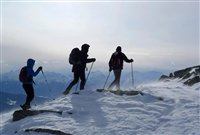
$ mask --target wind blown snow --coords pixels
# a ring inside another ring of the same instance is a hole
[[[84,90],[78,95],[71,94],[66,96],[61,96],[58,98],[37,106],[33,106],[33,109],[40,109],[59,110],[64,111],[62,115],[51,113],[45,113],[34,116],[28,117],[19,121],[12,122],[12,115],[13,111],[1,114],[0,131],[1,135],[26,135],[37,134],[34,132],[23,132],[27,129],[34,128],[45,128],[58,130],[75,135],[162,135],[200,135],[199,105],[200,101],[200,85],[196,83],[193,87],[188,87],[174,81],[175,82],[160,82],[137,86],[136,90],[144,91],[145,95],[127,96],[118,96],[111,93],[99,93],[94,90]],[[157,100],[156,96],[164,98],[164,101]],[[72,112],[74,114],[69,114],[68,112]],[[36,133],[39,134],[44,135],[44,133]]]

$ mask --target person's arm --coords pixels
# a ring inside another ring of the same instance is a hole
[[[36,71],[35,73],[34,70],[31,68],[26,69],[28,70],[28,75],[26,76],[31,77],[33,77],[38,75],[38,74],[42,69],[42,67],[39,67]]]
[[[122,52],[122,57],[125,62],[129,63],[133,62],[133,59],[128,59],[127,56],[123,53]]]
[[[85,64],[86,63],[90,63],[96,61],[96,59],[94,58],[86,58],[89,56],[87,54],[81,53],[80,56],[79,61],[80,59],[80,63]]]
[[[94,58],[90,58],[86,60],[86,64],[87,63],[95,62],[97,60]]]
[[[33,76],[37,76],[38,74],[42,69],[41,65],[39,68],[38,66],[38,70],[37,68],[36,72],[34,72]]]

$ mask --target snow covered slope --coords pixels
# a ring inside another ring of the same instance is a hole
[[[200,131],[199,127],[200,123],[199,119],[200,85],[196,84],[191,87],[184,86],[182,83],[177,83],[175,80],[170,82],[160,82],[143,85],[137,87],[137,89],[149,94],[144,95],[130,96],[118,96],[111,93],[99,93],[94,90],[87,90],[83,91],[78,95],[73,95],[61,96],[55,100],[47,102],[37,106],[33,106],[33,109],[63,110],[63,115],[52,113],[44,113],[34,116],[27,117],[23,119],[12,123],[12,117],[13,111],[1,114],[0,133],[2,135],[31,135],[36,134],[46,135],[49,133],[23,132],[27,129],[39,128],[60,130],[66,133],[70,133],[74,135],[199,135]],[[164,98],[164,101],[157,100],[154,96],[160,96]],[[74,114],[69,114],[68,112],[72,112]]]

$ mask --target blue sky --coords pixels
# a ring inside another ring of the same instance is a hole
[[[55,2],[9,2],[4,1],[2,7],[2,55],[1,62],[4,72],[18,69],[26,63],[27,58],[31,57],[37,60],[36,67],[41,65],[46,69],[51,71],[62,70],[70,70],[71,67],[68,62],[68,56],[72,48],[81,46],[82,44],[87,43],[91,45],[89,55],[91,57],[95,57],[97,60],[94,67],[97,70],[108,69],[108,62],[112,53],[118,45],[122,46],[122,51],[126,54],[128,58],[133,58],[135,61],[134,66],[135,70],[175,70],[199,64],[199,4],[197,1],[189,2],[158,2],[154,1],[138,2]]]

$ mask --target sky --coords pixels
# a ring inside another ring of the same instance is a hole
[[[68,62],[68,58],[71,51],[74,47],[81,47],[82,44],[86,43],[90,44],[89,57],[98,59],[94,65],[94,70],[108,70],[108,62],[112,54],[115,50],[117,46],[121,46],[123,51],[128,58],[134,58],[134,70],[144,71],[153,70],[176,70],[200,64],[199,55],[200,50],[199,45],[199,1],[109,1],[105,2],[99,1],[94,2],[88,1],[69,2],[63,1],[21,1],[21,2],[6,0],[1,3],[1,61],[2,72],[7,72],[11,70],[18,70],[25,65],[28,58],[32,58],[36,60],[35,68],[42,65],[45,70],[52,71],[71,71],[71,66]],[[124,64],[126,69],[130,68],[130,64]]]

